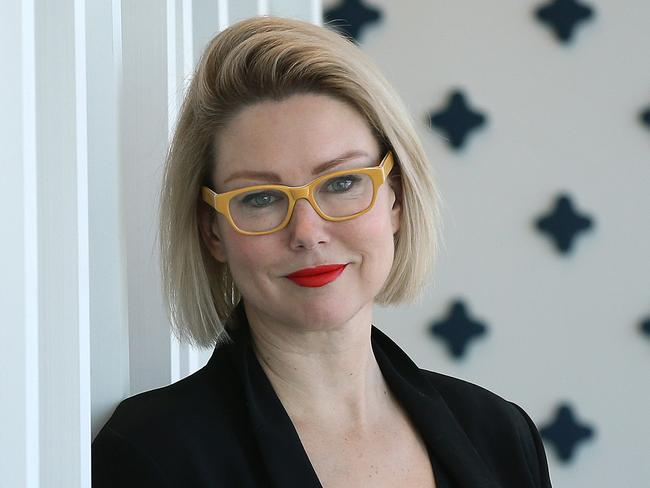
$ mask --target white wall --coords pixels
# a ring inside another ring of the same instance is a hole
[[[38,0],[3,4],[2,27],[2,54],[10,69],[3,78],[2,105],[3,188],[0,206],[9,226],[3,230],[3,263],[2,306],[5,313],[2,326],[3,362],[2,368],[3,411],[2,481],[12,486],[38,486],[46,480],[53,486],[87,486],[89,479],[90,414],[88,209],[86,117],[83,6],[69,1],[57,2],[56,6]]]
[[[8,486],[33,486],[33,473],[38,472],[38,440],[34,426],[38,423],[38,410],[30,407],[34,405],[37,361],[36,323],[33,308],[26,305],[36,303],[38,297],[34,281],[34,265],[26,266],[28,261],[35,261],[35,193],[29,189],[35,182],[34,154],[23,143],[23,134],[29,139],[33,138],[34,124],[32,115],[33,95],[23,93],[23,87],[33,81],[33,76],[23,73],[23,64],[29,69],[31,59],[23,61],[23,51],[26,47],[21,33],[24,29],[20,4],[13,2],[6,5],[0,21],[0,51],[6,72],[14,74],[0,78],[0,107],[12,117],[0,117],[0,218],[2,222],[2,252],[0,256],[0,267],[3,271],[4,279],[0,280],[0,305],[4,313],[0,329],[0,342],[2,349],[0,356],[0,369],[4,372],[14,371],[14,374],[0,374],[0,400],[3,406],[0,418],[3,444],[0,460],[0,469]],[[4,447],[5,442],[13,445]]]
[[[444,201],[442,220],[445,243],[435,274],[422,305],[377,311],[376,324],[397,340],[420,366],[475,382],[523,406],[539,426],[551,420],[557,403],[569,400],[580,420],[596,428],[596,438],[579,446],[572,464],[560,463],[551,446],[547,448],[554,487],[649,486],[650,412],[650,340],[639,333],[640,318],[650,316],[650,155],[650,131],[639,123],[638,113],[650,104],[650,3],[646,1],[584,0],[596,9],[596,19],[579,27],[573,44],[561,46],[531,14],[544,1],[428,1],[366,0],[383,11],[383,22],[366,28],[360,47],[374,59],[409,106],[437,177]],[[573,256],[560,256],[532,226],[533,219],[550,208],[555,193],[569,190],[580,210],[595,217],[595,231],[578,238]],[[451,87],[463,87],[472,105],[488,114],[488,126],[470,136],[465,152],[451,152],[440,136],[427,128],[426,113],[442,106]],[[473,316],[489,325],[489,334],[469,346],[466,360],[455,362],[427,330],[432,321],[445,316],[452,299],[464,298]]]

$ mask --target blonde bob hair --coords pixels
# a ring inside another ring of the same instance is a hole
[[[198,210],[201,186],[209,183],[209,175],[216,158],[215,136],[241,109],[263,100],[281,100],[299,92],[329,95],[352,105],[365,118],[381,145],[393,152],[397,179],[401,177],[402,211],[400,229],[395,236],[395,258],[387,280],[375,300],[380,305],[394,305],[418,301],[438,251],[439,206],[437,189],[425,154],[410,118],[399,97],[375,66],[352,41],[329,29],[298,20],[264,16],[239,21],[216,35],[206,48],[194,73],[181,108],[166,160],[160,203],[160,234],[162,285],[174,332],[179,340],[206,347],[232,341],[225,326],[241,298],[227,265],[214,260],[199,235]]]

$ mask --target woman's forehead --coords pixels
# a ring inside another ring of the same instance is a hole
[[[237,188],[247,183],[253,182],[257,184],[272,184],[299,185],[319,176],[341,169],[359,168],[376,165],[378,157],[373,153],[360,149],[353,149],[343,152],[335,157],[322,160],[311,160],[299,161],[292,164],[258,164],[242,165],[238,169],[230,168],[223,168],[220,184],[223,187],[221,191]]]
[[[331,97],[319,95],[296,95],[279,102],[260,102],[241,111],[222,132],[215,137],[214,179],[222,184],[233,179],[233,174],[254,172],[280,175],[287,172],[298,171],[302,174],[321,173],[339,164],[359,162],[371,163],[379,157],[379,144],[365,119],[352,107]]]

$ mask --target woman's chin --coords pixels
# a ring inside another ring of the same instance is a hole
[[[311,330],[332,330],[345,327],[351,321],[363,313],[365,305],[361,304],[357,304],[344,300],[340,298],[330,301],[324,300],[317,303],[316,302],[296,304],[291,313],[291,321],[301,327]]]

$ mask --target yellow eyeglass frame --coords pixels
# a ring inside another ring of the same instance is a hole
[[[394,165],[393,153],[389,150],[378,166],[364,168],[340,170],[320,176],[309,183],[296,187],[274,184],[249,186],[219,194],[206,186],[202,186],[201,191],[202,200],[208,204],[218,212],[225,216],[232,227],[238,232],[245,235],[266,235],[280,230],[287,226],[292,216],[295,205],[298,200],[303,198],[309,201],[313,209],[324,219],[328,221],[345,221],[361,216],[370,210],[374,206],[379,189],[386,180]],[[369,176],[373,183],[373,197],[367,208],[350,216],[340,217],[329,217],[320,209],[313,195],[313,190],[323,181],[338,176],[348,175],[351,174],[364,174]],[[279,225],[270,230],[253,232],[240,229],[235,223],[230,213],[229,206],[230,200],[240,194],[258,190],[271,190],[280,191],[286,194],[289,200],[286,217]]]

